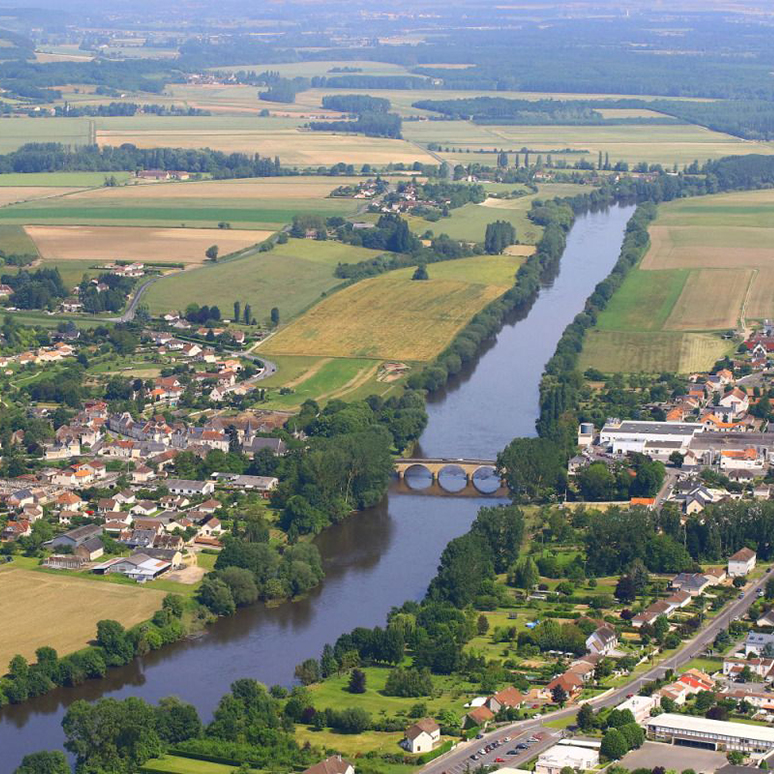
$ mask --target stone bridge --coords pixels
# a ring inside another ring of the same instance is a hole
[[[496,475],[496,461],[480,459],[440,458],[402,458],[395,461],[395,469],[399,479],[402,483],[410,472],[425,474],[431,476],[433,487],[427,493],[444,493],[448,494],[456,491],[440,484],[440,477],[445,474],[450,477],[465,477],[465,487],[471,490],[475,489],[481,494],[502,495],[504,486],[502,482],[494,490],[490,491],[490,487],[479,488],[475,482],[479,481],[482,483]]]

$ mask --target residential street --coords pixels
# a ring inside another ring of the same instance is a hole
[[[461,743],[455,749],[431,762],[421,769],[422,774],[461,774],[469,764],[471,769],[484,765],[498,765],[494,759],[500,757],[506,761],[500,765],[517,767],[549,747],[562,736],[562,732],[544,725],[546,721],[556,720],[577,714],[578,704],[550,713],[537,720],[533,719],[515,722],[488,733],[483,738]],[[746,591],[743,598],[734,600],[724,611],[710,622],[698,635],[675,654],[625,685],[588,702],[596,709],[618,705],[630,695],[637,693],[643,684],[663,675],[667,669],[675,670],[701,653],[712,643],[720,630],[726,628],[732,619],[744,614],[756,598],[757,591],[765,586],[769,574],[766,574]],[[529,749],[522,751],[517,755],[508,755],[507,751],[533,734],[544,734],[543,738]],[[507,736],[512,740],[473,761],[470,756],[483,747]]]

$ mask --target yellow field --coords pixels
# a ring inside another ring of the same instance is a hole
[[[20,202],[36,200],[77,192],[83,190],[79,188],[69,188],[46,186],[30,186],[20,187],[10,186],[8,187],[0,187],[0,206],[3,206]]]
[[[50,260],[124,260],[181,262],[194,265],[204,263],[206,249],[213,244],[218,245],[221,257],[258,243],[271,236],[271,231],[248,230],[101,226],[27,226],[26,230],[37,246],[42,258]]]
[[[165,200],[205,199],[209,201],[249,200],[268,201],[326,198],[335,187],[363,182],[363,178],[343,177],[300,177],[250,178],[227,181],[195,181],[155,183],[151,185],[141,184],[106,188],[80,193],[68,198],[74,199],[91,198],[95,204],[111,200]]]
[[[660,225],[658,219],[650,229],[651,246],[641,265],[641,269],[723,268],[734,267],[771,268],[774,257],[774,228],[721,225],[712,226],[702,225],[690,226]]]
[[[3,622],[0,632],[0,672],[4,670],[10,659],[18,653],[34,661],[34,649],[46,645],[53,647],[62,655],[85,647],[95,635],[97,621],[107,618],[117,620],[127,627],[148,619],[161,605],[165,592],[131,586],[98,582],[82,578],[8,567],[0,570],[0,618]]]
[[[628,331],[611,331],[592,329],[587,335],[579,363],[580,371],[592,367],[607,373],[633,373],[637,372],[656,373],[667,371],[678,373],[688,373],[708,370],[719,359],[733,350],[733,344],[722,340],[719,336],[699,333],[683,333],[667,331],[644,332]]]
[[[141,148],[172,147],[193,149],[206,148],[228,152],[259,153],[263,156],[279,156],[284,165],[307,166],[330,165],[341,162],[359,165],[366,163],[381,165],[392,163],[435,163],[428,153],[402,140],[335,134],[323,132],[305,132],[295,129],[267,131],[249,130],[149,129],[145,131],[127,130],[97,130],[97,141],[99,145],[119,146],[129,142]]]
[[[267,354],[310,355],[329,357],[361,357],[417,361],[429,361],[445,347],[473,315],[504,292],[505,287],[442,279],[432,279],[433,266],[428,269],[431,279],[427,281],[415,281],[390,275],[364,280],[327,298],[266,342],[259,351]]]
[[[691,272],[680,295],[664,325],[665,329],[682,331],[687,330],[697,331],[727,328],[735,328],[753,275],[753,269],[705,269]]]
[[[748,296],[745,311],[746,318],[759,319],[770,317],[774,312],[774,268],[755,270]]]
[[[516,272],[523,262],[522,257],[535,251],[532,245],[518,245],[513,247],[523,248],[518,254],[476,256],[430,264],[427,268],[431,280],[454,280],[500,287],[506,290],[514,285]],[[410,279],[414,272],[414,266],[389,273],[392,278]]]

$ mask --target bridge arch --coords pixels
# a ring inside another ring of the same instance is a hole
[[[502,482],[498,474],[494,465],[481,465],[474,470],[470,476],[470,482],[477,491],[483,494],[492,494],[502,487]]]
[[[437,481],[440,488],[447,492],[452,493],[460,492],[468,486],[469,480],[469,476],[465,469],[460,465],[455,463],[450,463],[441,467],[437,473]]]
[[[429,488],[435,479],[435,473],[427,466],[419,462],[410,464],[402,471],[402,476],[407,486],[411,489],[421,490]]]

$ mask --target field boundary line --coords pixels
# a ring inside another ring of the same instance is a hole
[[[745,339],[747,338],[746,310],[753,286],[754,282],[757,278],[759,273],[759,269],[753,268],[740,312],[739,323],[739,328]]]

